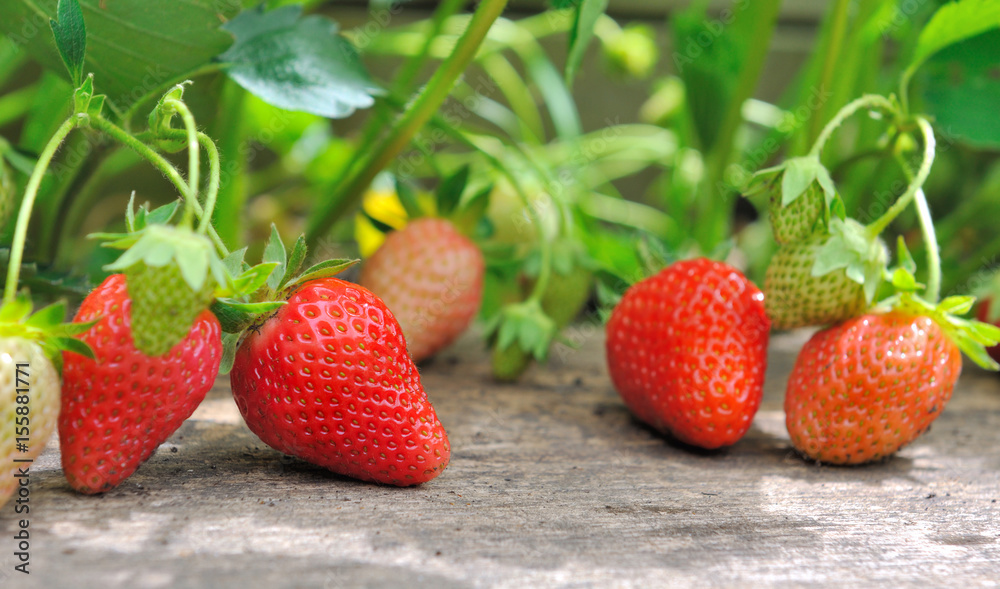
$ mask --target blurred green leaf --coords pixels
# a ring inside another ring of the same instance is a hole
[[[292,111],[302,111],[332,118],[344,118],[359,108],[368,108],[374,104],[373,96],[382,91],[370,78],[353,46],[340,34],[338,24],[320,16],[302,17],[302,6],[287,6],[265,13],[262,6],[255,9],[244,11],[223,27],[236,37],[236,43],[217,58],[226,64],[228,75],[247,90],[272,105]]]
[[[239,11],[238,3],[213,0],[186,0],[182,2],[151,2],[147,0],[80,0],[90,43],[83,72],[94,72],[98,90],[107,95],[112,107],[120,111],[173,81],[183,77],[208,63],[231,43],[229,35],[219,29],[219,24]],[[62,64],[52,35],[37,33],[29,36],[25,31],[42,29],[56,14],[56,0],[4,0],[0,5],[0,32],[7,34],[49,69],[62,70]]]
[[[933,55],[947,47],[1000,26],[1000,3],[995,0],[959,0],[944,5],[936,12],[920,34],[915,51],[908,69],[912,71],[919,67]],[[995,45],[992,53],[997,53]]]
[[[961,139],[969,143],[988,148],[1000,148],[1000,50],[1000,28],[951,46],[941,51],[927,62],[922,70],[924,110],[934,117],[936,126],[942,131],[942,141]]]
[[[608,5],[608,0],[577,0],[570,3],[564,3],[575,5],[574,21],[569,36],[569,46],[565,72],[566,84],[571,86],[588,47],[594,36],[594,27],[598,20],[604,13]]]

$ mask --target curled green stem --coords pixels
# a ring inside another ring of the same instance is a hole
[[[83,116],[74,114],[60,126],[42,151],[29,179],[19,212],[12,243],[4,294],[3,303],[9,303],[15,300],[20,268],[22,262],[28,227],[34,203],[44,176],[56,152],[73,129],[81,124]]]
[[[103,117],[90,117],[90,125],[94,128],[103,132],[132,150],[155,167],[183,194],[188,190],[188,184],[173,165],[151,147],[126,131]],[[216,248],[223,257],[230,253],[213,227],[209,224],[207,233]],[[196,215],[200,216],[204,215],[204,211],[200,203],[196,200],[191,203]]]
[[[922,187],[928,177],[934,160],[936,143],[933,131],[928,121],[922,117],[916,117],[916,122],[923,136],[924,144],[923,160],[916,174],[911,180],[905,192],[883,215],[868,226],[869,233],[874,236],[881,234],[888,226],[910,203]],[[904,165],[904,170],[909,169]]]
[[[884,96],[872,94],[867,94],[845,105],[823,129],[810,151],[810,156],[818,157],[834,132],[848,118],[858,111],[864,108],[877,108],[893,114],[897,114],[897,110],[894,104]]]
[[[184,123],[188,143],[187,148],[189,157],[188,186],[185,200],[187,204],[184,217],[184,225],[191,225],[194,215],[194,204],[198,202],[198,196],[200,181],[200,153],[197,127],[193,114],[184,102],[174,99],[169,99],[164,101],[163,105],[170,108],[180,115]]]

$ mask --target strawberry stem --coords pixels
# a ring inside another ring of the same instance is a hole
[[[86,115],[73,114],[60,126],[42,151],[29,179],[19,212],[12,244],[3,299],[4,304],[13,302],[16,296],[20,267],[22,262],[28,227],[34,203],[43,178],[55,154],[71,131],[77,127],[86,119]]]
[[[186,226],[192,226],[194,217],[194,208],[192,203],[197,202],[200,182],[200,157],[198,133],[194,117],[187,105],[178,99],[168,99],[163,102],[164,106],[171,108],[181,116],[185,126],[188,144],[189,163],[188,178],[188,188],[185,200],[187,204],[182,223]]]
[[[899,114],[896,106],[887,98],[881,95],[867,94],[845,105],[823,129],[810,151],[809,155],[818,158],[826,144],[836,129],[849,117],[863,108],[884,110],[892,114]]]
[[[923,185],[929,175],[934,160],[936,143],[933,130],[925,118],[918,116],[915,120],[922,133],[924,140],[924,147],[923,160],[916,176],[911,179],[906,191],[883,215],[868,226],[868,230],[873,237],[882,233],[888,226],[911,202]],[[904,170],[908,170],[908,166],[904,166]]]
[[[151,147],[123,129],[101,116],[90,117],[90,124],[93,128],[102,131],[132,150],[155,167],[183,194],[188,190],[188,185],[175,167]],[[207,233],[212,242],[223,257],[230,253],[214,228],[209,224]],[[190,203],[196,215],[204,215],[203,209],[196,200]],[[212,179],[210,178],[209,194],[212,194]],[[213,151],[209,150],[210,161]],[[215,156],[218,160],[218,153],[215,149]],[[219,186],[215,186],[216,194]],[[211,142],[210,138],[207,143]]]
[[[507,0],[483,0],[477,7],[467,28],[458,41],[451,55],[443,61],[435,73],[382,141],[365,151],[364,158],[358,164],[356,172],[352,171],[334,194],[324,202],[307,229],[307,237],[312,243],[330,229],[344,212],[356,206],[365,191],[377,174],[393,160],[435,113],[450,93],[456,82],[474,58],[493,24],[506,7]]]

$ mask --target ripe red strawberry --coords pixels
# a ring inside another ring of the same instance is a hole
[[[992,307],[992,298],[986,297],[981,300],[977,310],[977,320],[1000,327],[1000,318]],[[1000,345],[995,345],[986,348],[988,353],[995,361],[1000,362]]]
[[[267,444],[280,451],[324,467],[337,473],[365,480],[403,486],[419,484],[433,479],[447,466],[450,456],[449,440],[422,387],[398,322],[382,301],[366,289],[334,278],[308,281],[294,291],[286,304],[258,328],[251,328],[237,352],[231,376],[233,395],[249,428]]]
[[[459,233],[451,222],[434,218],[422,218],[414,221],[401,230],[390,233],[383,244],[362,268],[360,283],[381,298],[396,317],[405,335],[411,357],[417,362],[429,357],[450,344],[466,330],[478,311],[481,302],[485,265],[482,253],[472,241]]]
[[[615,387],[638,418],[659,430],[669,432],[683,442],[705,448],[717,448],[735,443],[746,433],[761,401],[769,333],[769,322],[764,311],[763,294],[737,270],[725,264],[704,259],[677,262],[657,274],[631,287],[614,310],[608,322],[606,349],[610,375]]]
[[[0,507],[17,490],[22,479],[17,477],[20,468],[29,467],[30,463],[14,463],[15,459],[32,460],[40,454],[56,426],[59,409],[60,382],[58,374],[38,343],[19,337],[1,336],[0,341],[0,422],[3,426],[0,435]],[[25,446],[18,447],[19,442]]]
[[[90,494],[110,490],[129,476],[190,416],[212,386],[218,373],[221,357],[221,329],[215,317],[207,310],[200,314],[184,339],[162,356],[150,357],[137,350],[132,337],[131,304],[123,275],[112,275],[87,296],[74,319],[78,322],[99,321],[80,338],[92,347],[96,358],[89,359],[74,353],[64,353],[64,383],[59,428],[64,473],[73,489]]]
[[[882,314],[870,314],[855,318],[817,333],[806,343],[799,355],[789,378],[785,403],[786,423],[793,445],[805,455],[817,461],[835,464],[859,464],[890,456],[922,434],[938,416],[950,398],[962,367],[959,349],[936,322],[928,316],[894,311]]]
[[[820,276],[813,276],[812,271],[816,258],[828,239],[827,235],[821,234],[799,243],[782,245],[772,258],[766,272],[764,286],[766,309],[775,329],[789,329],[813,325],[827,325],[862,314],[869,304],[863,285],[849,278],[845,269],[837,269]]]

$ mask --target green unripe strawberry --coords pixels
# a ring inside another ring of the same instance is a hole
[[[826,233],[831,206],[836,199],[836,189],[828,172],[816,156],[806,156],[786,160],[783,164],[757,172],[751,179],[743,191],[744,195],[762,194],[767,197],[770,221],[775,241],[780,244],[788,244],[802,241],[817,233]]]
[[[813,269],[818,255],[828,239],[827,235],[821,234],[802,242],[782,245],[772,259],[766,272],[764,286],[766,311],[775,329],[788,329],[807,326],[832,324],[862,314],[867,307],[868,303],[863,285],[848,277],[846,270],[841,268],[819,276],[814,276]]]
[[[826,200],[822,189],[815,181],[802,195],[786,205],[782,205],[782,196],[779,190],[772,191],[770,198],[769,217],[775,241],[780,244],[789,244],[803,241],[818,231],[823,231],[822,222],[826,208]]]
[[[179,267],[173,264],[153,268],[140,261],[125,270],[127,288],[132,304],[132,321],[133,335],[136,348],[151,357],[160,356],[170,351],[173,346],[185,339],[196,319],[212,302],[215,282],[210,276],[198,291],[193,290],[185,280]]]

